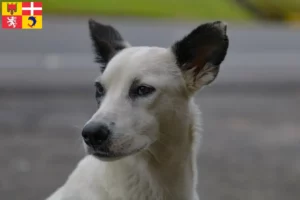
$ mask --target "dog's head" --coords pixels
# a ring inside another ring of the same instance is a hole
[[[84,127],[82,134],[88,152],[102,159],[117,159],[138,152],[151,146],[159,137],[161,122],[174,115],[180,105],[186,104],[196,91],[212,82],[217,76],[220,65],[225,58],[228,46],[228,38],[226,34],[226,25],[222,22],[218,21],[201,25],[181,40],[177,41],[169,48],[147,47],[133,47],[123,39],[119,32],[113,27],[89,20],[90,33],[96,56],[96,62],[100,64],[100,75],[95,82],[96,98],[98,109]]]

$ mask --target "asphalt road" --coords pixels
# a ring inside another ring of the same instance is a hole
[[[272,82],[274,78],[279,82],[284,82],[287,77],[291,81],[298,81],[300,74],[299,56],[300,54],[300,29],[289,27],[284,25],[264,24],[259,25],[247,24],[236,24],[228,22],[228,33],[230,40],[230,50],[223,66],[224,70],[223,75],[225,81],[238,80],[244,83],[253,82],[267,83]],[[45,16],[43,29],[39,31],[22,31],[0,30],[0,68],[32,68],[45,69],[68,68],[94,69],[93,56],[91,53],[91,44],[88,31],[87,17],[55,17]],[[97,21],[115,26],[128,41],[133,45],[144,45],[168,47],[204,21],[188,23],[180,21],[174,22],[165,21],[141,20],[126,18],[121,19],[117,18],[93,17]]]
[[[204,123],[203,139],[199,157],[199,189],[202,199],[209,200],[299,200],[300,192],[300,73],[298,58],[300,54],[300,31],[285,26],[247,25],[233,25],[229,30],[231,41],[230,51],[216,83],[202,91],[197,97],[197,101],[203,113]],[[81,128],[97,107],[93,96],[93,80],[97,75],[97,66],[93,63],[87,29],[86,18],[53,18],[45,18],[43,31],[21,32],[0,30],[0,170],[0,198],[7,200],[34,200],[43,199],[62,183],[83,155],[80,137]],[[152,45],[167,46],[193,28],[197,23],[139,21],[132,19],[112,19],[96,17],[97,20],[114,24],[133,45]]]
[[[1,43],[0,52],[36,53],[37,49],[40,53],[53,53],[76,52],[85,53],[90,51],[88,32],[88,25],[87,21],[90,17],[55,17],[45,16],[43,20],[43,29],[38,31],[21,31],[1,30]],[[290,27],[285,25],[265,24],[256,25],[252,24],[238,24],[228,22],[228,29],[231,41],[231,52],[246,52],[287,51],[287,50],[299,52],[300,41],[299,40],[299,29]],[[147,45],[162,46],[166,47],[172,44],[176,40],[200,24],[207,21],[192,22],[157,20],[141,20],[129,18],[110,18],[96,16],[98,17],[91,17],[100,22],[113,25],[121,32],[124,37],[134,45]]]

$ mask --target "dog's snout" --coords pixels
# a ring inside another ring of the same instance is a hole
[[[93,123],[91,122],[84,127],[82,132],[82,136],[84,140],[84,142],[88,145],[93,145],[91,146],[97,145],[95,146],[100,145],[105,141],[106,141],[109,135],[110,135],[110,131],[108,127],[106,125],[97,123]]]

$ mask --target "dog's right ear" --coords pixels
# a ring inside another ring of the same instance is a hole
[[[130,46],[130,44],[123,40],[122,36],[121,35],[116,29],[111,26],[102,24],[97,22],[90,18],[89,23],[89,27],[90,35],[94,48],[95,57],[95,61],[100,64],[101,64],[101,72],[103,72],[107,64],[114,55],[123,49]]]

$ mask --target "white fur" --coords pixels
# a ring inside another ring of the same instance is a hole
[[[176,58],[171,48],[145,47],[132,47],[128,46],[109,61],[103,73],[95,80],[105,87],[105,95],[101,100],[99,108],[87,123],[115,124],[110,127],[111,133],[110,142],[107,149],[114,158],[105,158],[88,155],[81,160],[77,167],[69,177],[65,184],[46,200],[198,200],[197,187],[197,156],[201,127],[200,112],[193,98],[195,92],[212,81],[216,76],[216,68],[208,63],[204,66],[197,66],[201,69],[196,76],[193,69],[183,70],[177,66]],[[149,85],[155,88],[155,92],[141,98],[131,99],[128,94],[135,79],[144,84]],[[226,27],[218,22],[211,25],[225,30],[221,34],[226,33]],[[85,146],[88,152],[94,147]],[[92,21],[92,27],[97,26]],[[192,63],[199,64],[201,60]]]
[[[101,120],[102,115],[107,115],[117,120],[129,121],[120,123],[120,130],[114,131],[119,132],[124,129],[127,134],[116,136],[116,143],[120,144],[112,147],[112,151],[116,152],[123,151],[130,151],[145,146],[144,150],[134,154],[115,161],[107,162],[102,161],[89,155],[82,159],[65,184],[46,200],[153,200],[198,200],[196,189],[197,179],[197,155],[200,127],[199,111],[192,98],[185,94],[185,83],[179,68],[175,64],[175,58],[170,49],[151,47],[131,47],[123,51],[110,62],[106,70],[100,78],[108,87],[107,97],[103,100],[102,105],[89,121]],[[124,97],[131,81],[134,77],[138,77],[145,82],[157,88],[156,94],[137,103],[137,106],[145,107],[151,104],[154,110],[145,114],[145,110],[140,108],[134,116],[129,115],[134,111],[135,107],[130,107]],[[117,149],[127,141],[132,141],[125,149]],[[140,124],[136,127],[132,127],[132,120]],[[146,126],[150,130],[138,135]],[[119,115],[111,116],[117,113]]]

